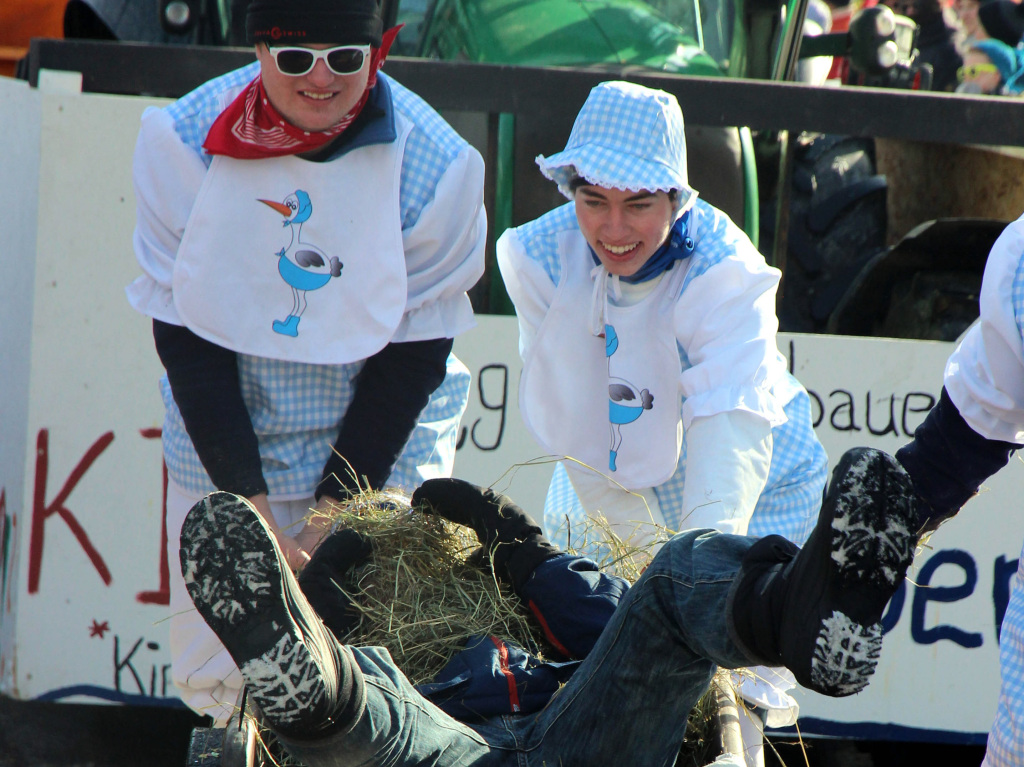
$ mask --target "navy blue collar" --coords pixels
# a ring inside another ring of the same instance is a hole
[[[695,247],[694,241],[688,234],[688,223],[692,212],[692,208],[684,213],[675,223],[670,231],[668,239],[644,264],[636,273],[627,277],[619,277],[623,282],[634,284],[648,281],[657,277],[672,267],[676,261],[684,259],[691,255]],[[590,251],[595,264],[599,266],[600,260],[591,247]]]
[[[320,162],[333,160],[355,149],[371,145],[392,143],[397,139],[397,133],[391,89],[386,76],[378,72],[377,80],[362,110],[350,126],[328,145],[308,155],[303,155],[304,159]]]

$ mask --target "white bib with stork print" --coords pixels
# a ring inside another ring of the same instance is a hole
[[[341,364],[366,359],[389,343],[403,316],[407,299],[407,280],[399,202],[401,159],[411,124],[396,115],[397,139],[391,143],[359,147],[330,162],[311,162],[292,156],[251,161],[215,156],[199,192],[178,251],[173,274],[173,294],[178,314],[189,329],[206,339],[237,352],[276,359],[317,364]]]
[[[604,334],[594,335],[588,326],[594,292],[593,261],[585,239],[578,231],[560,234],[559,248],[563,255],[563,280],[525,358],[520,389],[520,407],[527,427],[542,446],[552,454],[569,456],[605,474],[612,482],[634,491],[665,483],[675,472],[682,444],[680,361],[671,315],[689,261],[678,262],[641,302],[627,307],[612,306],[603,295],[596,298],[604,302]],[[566,463],[572,477],[573,463]]]

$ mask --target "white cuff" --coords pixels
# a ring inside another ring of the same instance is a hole
[[[758,499],[766,484],[772,456],[772,440],[771,425],[763,418],[746,411],[736,410],[694,420],[685,433],[686,459],[682,515],[678,530],[710,528],[738,535],[745,535]]]

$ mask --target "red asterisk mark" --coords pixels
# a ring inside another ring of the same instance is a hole
[[[109,624],[108,620],[101,623],[94,619],[89,630],[89,636],[103,638],[105,633],[110,630]]]

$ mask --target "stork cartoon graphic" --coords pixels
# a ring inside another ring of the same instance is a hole
[[[611,375],[611,357],[618,350],[619,340],[613,325],[605,324],[606,354],[609,367],[609,409],[610,433],[609,470],[616,471],[617,454],[622,441],[621,427],[638,419],[644,411],[652,409],[654,397],[646,388],[640,389],[625,379]]]
[[[294,337],[298,335],[298,324],[307,306],[307,292],[321,288],[333,277],[340,277],[343,266],[342,262],[335,256],[328,257],[317,245],[303,241],[301,234],[302,226],[312,215],[313,207],[308,192],[297,190],[280,202],[258,199],[284,217],[282,225],[290,230],[290,242],[275,254],[278,258],[278,270],[283,280],[291,289],[293,301],[291,310],[285,320],[274,320],[272,326],[273,332]]]

